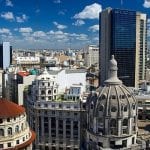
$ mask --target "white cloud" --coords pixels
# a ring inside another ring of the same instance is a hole
[[[5,28],[0,28],[0,34],[5,34],[12,35],[12,34],[9,29]]]
[[[46,32],[41,30],[42,31],[34,31],[33,33],[33,29],[31,27],[14,28],[14,30],[13,31],[21,33],[19,34],[13,35],[9,35],[9,28],[7,31],[6,29],[0,30],[1,33],[0,40],[5,40],[6,38],[8,42],[9,41],[14,48],[47,48],[62,49],[67,48],[71,46],[73,48],[79,48],[83,47],[88,44],[90,44],[89,36],[86,34],[80,34],[74,33],[64,32],[61,30],[51,30]]]
[[[38,13],[40,12],[40,9],[36,9],[35,12]]]
[[[63,30],[64,29],[68,27],[66,25],[58,24],[58,23],[54,21],[53,23],[59,30]]]
[[[88,36],[85,34],[80,34],[75,38],[78,40],[83,41],[87,41],[88,40]]]
[[[35,37],[45,37],[46,35],[46,33],[42,31],[37,31],[33,33],[32,36]]]
[[[59,11],[58,14],[59,15],[65,15],[67,11],[67,9],[63,9]]]
[[[148,8],[150,8],[150,0],[145,0],[143,6],[143,7]]]
[[[97,36],[98,37],[94,37],[93,40],[98,42],[99,41],[99,37]]]
[[[7,20],[14,20],[14,16],[12,12],[4,12],[6,13],[2,13],[1,16],[3,18]]]
[[[55,41],[56,40],[65,40],[65,41],[69,40],[68,36],[69,34],[65,32],[58,30],[60,31],[56,31],[50,30],[51,31],[47,32],[47,35],[52,39]]]
[[[89,31],[95,32],[99,31],[99,25],[94,25],[89,27]]]
[[[54,0],[53,2],[58,4],[61,3],[61,0]]]
[[[28,16],[27,18],[26,14],[22,14],[22,16],[18,16],[17,15],[16,20],[18,23],[22,23],[28,20]]]
[[[61,15],[65,15],[65,12],[63,11],[59,11],[58,14]]]
[[[19,32],[22,33],[31,33],[33,31],[31,27],[27,27],[25,28],[19,28]]]
[[[13,4],[11,0],[6,0],[6,6],[14,7],[13,6]]]
[[[68,39],[74,40],[87,41],[88,39],[88,35],[84,34],[70,33],[65,32],[61,31],[54,31],[52,30],[46,33],[49,35],[52,35],[52,38],[57,39],[67,39],[70,40]]]
[[[76,20],[75,24],[74,22],[73,25],[77,26],[81,26],[85,24],[86,23],[82,20]]]
[[[14,28],[14,31],[18,31],[18,28]]]
[[[102,6],[100,4],[96,3],[94,3],[94,4],[86,6],[82,11],[77,14],[74,15],[74,18],[77,19],[98,19],[99,18],[99,14],[102,10]]]

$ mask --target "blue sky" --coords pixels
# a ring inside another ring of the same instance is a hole
[[[150,18],[150,0],[25,0],[0,0],[0,41],[10,41],[13,48],[54,48],[58,49],[65,48],[81,48],[88,44],[98,44],[98,33],[99,25],[98,14],[104,9],[108,7],[117,8],[123,8],[132,10],[136,10],[147,14],[149,18]],[[148,32],[148,36],[150,36],[150,19],[148,19],[148,26],[149,28]]]

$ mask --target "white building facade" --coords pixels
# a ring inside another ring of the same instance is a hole
[[[86,62],[84,62],[86,67],[91,67],[91,66],[96,64],[98,68],[99,66],[99,47],[95,45],[88,45],[88,47],[87,45],[85,49],[84,47],[85,56],[84,61]]]
[[[81,131],[82,125],[81,116],[84,111],[81,104],[82,104],[80,94],[81,96],[82,86],[80,85],[75,85],[70,88],[71,89],[66,89],[66,92],[62,93],[59,92],[59,84],[57,83],[58,79],[54,78],[45,70],[42,74],[38,76],[31,86],[27,94],[26,100],[27,98],[26,104],[28,115],[29,123],[32,129],[36,132],[37,136],[34,149],[41,150],[41,149],[50,150],[79,150],[81,145],[82,133],[82,129]]]
[[[78,84],[82,85],[83,89],[83,92],[87,91],[86,90],[86,70],[82,69],[59,69],[57,70],[52,70],[48,71],[51,77],[55,79],[55,81],[59,84],[59,88],[58,91],[60,92],[64,92],[66,88],[67,89],[71,87],[69,86],[72,86],[74,84]]]

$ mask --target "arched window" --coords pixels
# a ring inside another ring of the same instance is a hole
[[[4,136],[4,129],[0,129],[0,136]]]
[[[122,95],[121,98],[124,99],[125,99],[125,95]]]
[[[102,111],[104,110],[104,108],[101,104],[99,107],[99,111],[103,112]]]
[[[12,135],[12,128],[10,126],[7,131],[8,135]]]
[[[117,129],[116,126],[117,128],[117,123],[116,119],[111,119],[110,124],[110,133],[113,135],[117,135]]]
[[[115,119],[111,119],[110,123],[110,127],[117,127],[117,123]]]
[[[127,112],[127,106],[128,105],[124,106],[124,112]]]
[[[135,109],[135,104],[133,102],[132,107],[134,111]]]
[[[114,106],[111,107],[111,112],[116,112],[117,110],[118,109]]]
[[[124,126],[128,126],[128,119],[124,119],[122,125]]]
[[[45,91],[43,90],[41,90],[41,95],[44,95],[45,93]]]
[[[128,98],[130,98],[132,96],[129,94],[127,94]]]
[[[55,88],[54,93],[56,93],[56,89]]]
[[[51,94],[52,93],[51,90],[48,90],[48,94]]]
[[[19,131],[19,127],[20,126],[16,125],[15,130],[16,133],[20,132]]]
[[[106,99],[106,95],[104,94],[102,94],[101,97],[102,100]]]
[[[0,124],[3,123],[3,119],[0,119]]]
[[[111,96],[112,99],[116,99],[116,96],[114,95]]]

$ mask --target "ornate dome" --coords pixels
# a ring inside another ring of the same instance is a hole
[[[117,117],[129,116],[133,115],[136,109],[136,102],[135,98],[132,93],[127,87],[123,85],[121,80],[119,80],[117,76],[117,72],[118,68],[117,67],[117,63],[113,55],[112,58],[110,61],[110,67],[109,78],[104,82],[105,86],[99,89],[98,93],[98,97],[96,101],[96,103],[94,99],[95,106],[94,115],[96,116],[100,114],[96,112],[99,112],[101,109],[101,115],[112,116],[119,116]]]
[[[26,149],[31,150],[32,148],[32,144],[35,139],[35,134],[34,132],[30,130],[27,120],[27,118],[25,110],[23,107],[16,104],[8,100],[4,99],[0,99],[0,149],[7,150],[13,150],[22,149],[22,150]]]
[[[103,143],[103,147],[108,148],[112,147],[112,149],[116,148],[131,147],[130,143],[134,144],[136,143],[137,123],[137,107],[136,100],[132,93],[126,86],[122,84],[122,81],[118,79],[117,74],[117,63],[113,55],[111,61],[110,59],[109,72],[109,77],[104,83],[104,87],[100,87],[97,92],[97,94],[93,94],[89,96],[88,101],[88,133],[89,137],[93,137],[94,141],[95,142],[99,143]],[[101,142],[105,140],[105,142]]]
[[[18,116],[24,113],[25,112],[25,108],[23,108],[23,107],[16,104],[8,100],[4,99],[1,98],[0,101],[0,118],[5,118]]]

